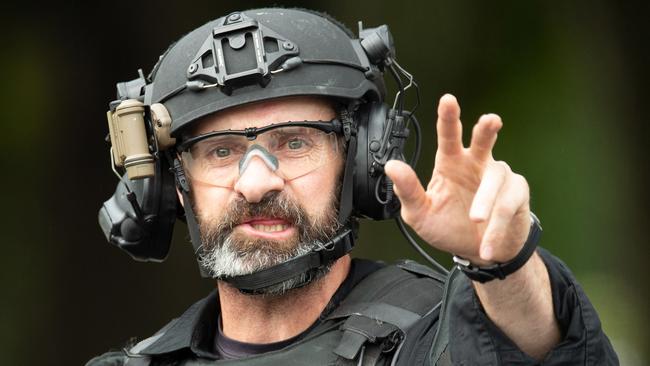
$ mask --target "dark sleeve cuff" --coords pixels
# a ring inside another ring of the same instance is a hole
[[[583,290],[565,264],[542,248],[538,248],[538,252],[546,265],[548,270],[552,291],[554,311],[563,335],[563,340],[552,350],[547,355],[542,365],[619,365],[618,360],[609,340],[602,330],[600,321],[596,312]],[[519,349],[486,315],[474,290],[470,280],[457,270],[450,277],[450,281],[460,281],[450,299],[445,316],[449,317],[450,332],[449,347],[452,361],[456,364],[530,365],[539,363]]]
[[[120,351],[111,351],[113,352],[108,352],[99,356],[95,357],[87,362],[85,366],[123,366],[125,362],[125,357],[124,352]]]

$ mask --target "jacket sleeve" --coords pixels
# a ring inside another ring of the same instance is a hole
[[[87,362],[85,366],[123,366],[125,363],[125,354],[121,351],[112,351],[95,357]]]
[[[538,252],[548,268],[552,291],[554,311],[563,335],[562,341],[547,354],[541,365],[619,365],[618,358],[609,340],[602,330],[600,321],[594,308],[566,265],[543,249],[539,247]],[[474,290],[469,279],[457,270],[453,270],[449,279],[454,285],[448,287],[451,291],[446,297],[447,303],[443,311],[442,318],[447,317],[446,321],[441,321],[442,325],[448,324],[448,351],[453,364],[472,365],[530,365],[539,363],[519,349],[486,315]]]

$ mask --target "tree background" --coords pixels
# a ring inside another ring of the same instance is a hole
[[[291,1],[280,5],[307,7],[330,13],[356,31],[358,19],[368,27],[388,23],[396,41],[398,62],[415,75],[421,87],[423,104],[418,113],[426,137],[418,172],[424,182],[430,177],[435,146],[434,126],[436,100],[447,91],[459,97],[465,124],[473,124],[481,113],[498,112],[506,123],[498,140],[495,157],[510,163],[514,170],[526,176],[532,188],[532,206],[546,229],[542,244],[570,265],[600,314],[602,322],[624,365],[643,365],[649,363],[647,260],[648,192],[646,99],[648,95],[648,4],[599,0],[566,2],[522,1],[311,1]],[[170,43],[197,26],[226,13],[276,3],[249,1],[230,2],[198,1],[87,2],[3,4],[0,14],[0,104],[2,133],[0,161],[2,170],[2,250],[0,270],[0,364],[81,364],[96,354],[122,346],[130,338],[150,335],[214,287],[212,281],[200,279],[183,224],[177,225],[170,255],[164,264],[138,263],[106,243],[97,224],[97,209],[112,193],[117,182],[109,166],[105,110],[115,94],[115,83],[135,78],[139,67],[147,72]],[[355,255],[387,260],[405,257],[420,259],[403,241],[394,223],[364,222]],[[445,265],[451,264],[448,254],[433,253]]]

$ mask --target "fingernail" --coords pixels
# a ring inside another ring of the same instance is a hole
[[[485,245],[481,247],[481,258],[485,260],[491,260],[493,250],[491,246],[490,246]]]
[[[389,160],[385,165],[384,167],[384,171],[388,174],[388,172],[394,168],[393,165],[396,164],[391,161],[393,160]]]
[[[470,213],[470,219],[476,222],[481,222],[486,220],[486,214],[482,208],[473,208]]]
[[[447,99],[451,101],[456,101],[456,100],[455,96],[449,93],[445,93],[441,98],[441,102],[445,99]]]
[[[489,119],[491,123],[489,128],[496,130],[500,129],[502,125],[502,123],[501,119],[499,115],[494,113],[489,113],[482,116]]]

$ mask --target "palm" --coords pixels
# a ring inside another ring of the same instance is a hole
[[[485,164],[475,159],[466,150],[457,155],[450,155],[438,152],[434,171],[426,191],[428,210],[417,213],[422,216],[416,221],[418,227],[413,227],[423,239],[442,250],[464,256],[475,256],[485,227],[485,223],[477,223],[469,219],[469,213],[473,199],[481,181],[482,173]]]
[[[493,161],[492,151],[501,122],[497,115],[484,115],[474,128],[470,148],[464,148],[461,141],[462,127],[459,118],[460,111],[456,100],[450,95],[440,99],[438,127],[438,148],[432,177],[425,191],[412,170],[405,164],[393,162],[386,166],[386,172],[395,183],[396,192],[402,203],[402,217],[427,242],[438,249],[472,259],[476,262],[496,260],[505,260],[514,256],[527,235],[528,215],[528,188],[523,177],[512,173],[505,163]]]

